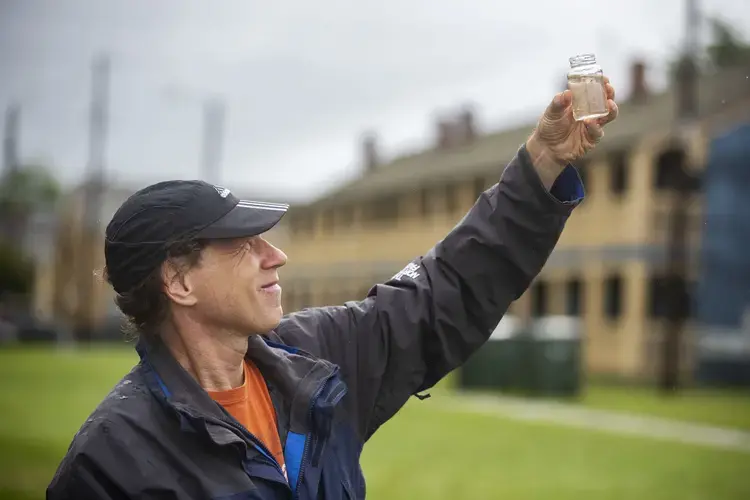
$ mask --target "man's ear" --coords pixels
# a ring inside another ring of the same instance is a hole
[[[162,265],[162,276],[164,284],[164,291],[169,298],[177,304],[184,306],[192,306],[197,303],[197,299],[193,292],[194,292],[191,282],[178,264],[169,260]]]

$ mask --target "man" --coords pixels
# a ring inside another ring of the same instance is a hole
[[[587,153],[603,135],[602,127],[618,115],[612,86],[606,83],[610,115],[595,122],[574,122],[569,91],[556,95],[530,138],[503,172],[498,171],[499,183],[481,195],[466,217],[434,248],[384,284],[376,285],[362,302],[305,310],[282,318],[278,272],[287,257],[261,236],[283,217],[287,205],[236,200],[228,190],[199,182],[163,182],[138,191],[121,206],[107,228],[105,250],[108,279],[117,294],[117,304],[137,330],[140,362],[111,392],[80,429],[49,487],[47,499],[364,499],[366,487],[358,461],[365,442],[414,395],[429,388],[462,363],[486,341],[510,304],[522,294],[545,264],[570,213],[584,195],[576,170],[569,163]]]

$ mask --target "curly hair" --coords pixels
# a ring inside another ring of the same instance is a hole
[[[156,335],[169,313],[169,300],[165,292],[161,265],[150,273],[139,285],[124,293],[116,294],[115,303],[119,309],[127,318],[127,322],[124,333],[128,340],[136,339],[141,335]],[[199,264],[206,242],[201,240],[191,240],[182,242],[176,242],[169,245],[166,252],[168,258],[177,268],[180,273],[184,273]],[[103,274],[108,283],[112,285],[105,266]]]

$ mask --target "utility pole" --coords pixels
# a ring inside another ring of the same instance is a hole
[[[86,171],[87,186],[91,187],[87,192],[87,211],[85,215],[86,225],[91,229],[98,229],[100,225],[100,217],[102,197],[101,196],[104,180],[106,140],[108,129],[108,110],[110,75],[110,58],[106,55],[102,55],[95,58],[92,64],[91,98],[89,124],[88,159]]]
[[[700,22],[700,15],[696,0],[685,0],[686,7],[684,49],[680,59],[675,88],[677,101],[675,123],[675,128],[679,137],[676,151],[664,155],[663,160],[672,164],[666,165],[674,175],[670,180],[670,188],[673,198],[668,239],[666,288],[667,302],[667,318],[662,347],[662,358],[660,380],[660,387],[665,394],[674,393],[680,387],[680,351],[689,309],[688,277],[689,273],[689,208],[695,181],[689,170],[686,138],[679,132],[686,130],[698,117],[698,75],[697,59],[699,47],[698,33]]]
[[[226,108],[222,99],[215,97],[206,99],[203,104],[203,136],[201,162],[201,176],[203,180],[216,184],[220,182],[220,172],[222,157],[226,116]]]
[[[4,122],[3,155],[3,169],[0,173],[0,180],[4,179],[9,180],[15,175],[19,168],[18,147],[20,125],[20,105],[12,104],[7,107]],[[15,248],[20,245],[21,235],[23,228],[23,214],[18,213],[12,201],[8,200],[8,206],[1,207],[0,216],[0,239],[5,240],[7,244]]]
[[[77,315],[77,340],[86,342],[92,339],[96,308],[94,275],[97,251],[100,238],[102,196],[105,185],[104,178],[106,142],[108,127],[108,110],[110,75],[110,59],[108,55],[98,55],[92,63],[91,98],[90,104],[88,158],[84,183],[83,214],[81,232],[81,242],[79,268],[80,272],[78,310]]]
[[[19,104],[13,103],[8,106],[6,110],[4,124],[3,157],[3,174],[10,177],[19,167],[18,146],[20,131],[20,115],[21,109]]]

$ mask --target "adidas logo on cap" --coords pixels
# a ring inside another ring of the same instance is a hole
[[[230,193],[230,189],[219,186],[214,185],[213,187],[222,198],[226,198]]]

